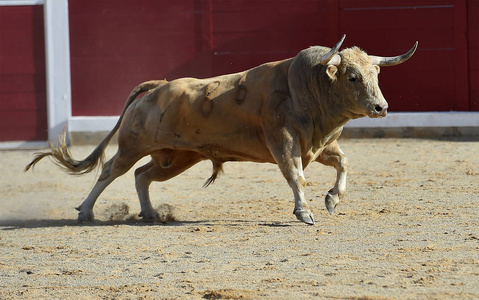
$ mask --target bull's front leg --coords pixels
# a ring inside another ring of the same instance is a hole
[[[304,190],[306,185],[306,181],[304,177],[301,154],[300,144],[298,140],[288,134],[283,134],[283,135],[268,139],[270,150],[283,175],[286,179],[293,192],[295,203],[293,212],[298,220],[302,221],[310,225],[314,225],[315,223],[313,215],[309,209],[304,196]]]
[[[305,222],[306,224],[313,225],[315,224],[314,217],[312,213],[309,208],[304,196],[304,191],[306,184],[301,164],[301,158],[293,158],[295,166],[299,160],[299,166],[291,168],[282,173],[287,180],[289,185],[292,189],[295,201],[295,204],[293,212],[298,220]]]
[[[336,181],[334,186],[328,193],[325,198],[325,204],[330,214],[334,214],[335,208],[339,203],[341,199],[345,194],[346,190],[346,182],[348,166],[348,160],[338,145],[336,140],[326,147],[317,159],[317,161],[325,165],[331,166],[335,168],[337,172],[337,176]]]

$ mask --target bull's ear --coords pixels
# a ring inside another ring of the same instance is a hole
[[[337,76],[336,75],[338,71],[338,68],[336,66],[332,65],[328,65],[326,71],[327,74],[333,82],[337,80]]]
[[[377,65],[375,65],[375,69],[376,68],[378,75],[380,72],[380,67]]]

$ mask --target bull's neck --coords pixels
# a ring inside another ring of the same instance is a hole
[[[336,107],[327,106],[325,107],[320,107],[312,116],[314,125],[313,144],[313,148],[322,148],[334,140],[338,138],[342,131],[343,127],[350,119],[342,114],[341,110]]]
[[[337,94],[332,88],[330,80],[325,73],[324,67],[315,67],[310,70],[306,68],[307,72],[298,72],[291,77],[289,82],[292,87],[291,90],[296,114],[306,127],[298,128],[302,133],[304,145],[315,152],[321,149],[337,138],[340,134],[344,125],[351,119],[347,111],[347,103],[338,98]]]
[[[303,120],[297,129],[302,132],[303,146],[315,152],[319,151],[333,141],[338,138],[342,131],[344,125],[351,119],[341,105],[337,104],[342,102],[325,97],[319,98],[320,95],[314,95],[319,97],[310,101],[303,101],[302,105],[298,105],[296,108],[296,114],[299,120]],[[305,105],[306,102],[310,105]]]

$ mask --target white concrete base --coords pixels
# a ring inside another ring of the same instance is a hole
[[[350,121],[345,127],[345,137],[374,137],[389,136],[383,132],[388,131],[394,132],[393,137],[422,137],[427,136],[427,133],[418,136],[410,132],[433,129],[437,129],[433,136],[440,136],[439,131],[445,131],[442,129],[455,129],[450,132],[467,132],[466,135],[472,134],[479,137],[479,112],[402,112],[398,113],[389,113],[387,117],[382,119],[376,119],[364,118]],[[69,133],[78,138],[74,139],[82,143],[90,143],[95,144],[101,140],[115,125],[118,120],[119,116],[96,116],[94,117],[71,117],[68,122]],[[5,143],[0,143],[0,149],[31,148],[43,148],[48,146],[48,142],[7,142]],[[400,129],[415,129],[407,131],[405,136]],[[363,134],[374,130],[379,131],[375,134]],[[85,136],[79,140],[78,136]],[[352,134],[346,134],[348,130]]]
[[[94,132],[111,131],[117,122],[120,116],[95,116],[93,117],[71,117],[68,124],[69,132]]]
[[[350,121],[345,127],[348,128],[386,128],[409,127],[479,127],[479,112],[402,112],[398,113],[389,113],[386,118],[378,119],[363,118]],[[72,117],[69,121],[69,126],[70,132],[86,132],[109,131],[113,128],[120,116],[96,116],[94,117]]]
[[[0,150],[5,150],[22,149],[26,150],[31,149],[39,149],[48,148],[49,146],[48,142],[44,141],[17,141],[13,142],[0,142]]]
[[[424,127],[430,128],[433,127],[479,127],[479,112],[412,112],[390,113],[385,118],[379,119],[362,118],[350,121],[345,127],[354,128],[386,128],[409,127],[417,128]]]

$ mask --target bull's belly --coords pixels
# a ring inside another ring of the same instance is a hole
[[[275,162],[266,144],[263,132],[260,128],[256,127],[229,126],[222,124],[215,126],[205,126],[205,124],[197,124],[193,122],[181,122],[180,124],[171,122],[166,126],[164,122],[155,124],[157,126],[145,126],[146,132],[136,136],[143,141],[137,141],[137,144],[148,145],[148,152],[152,152],[163,149],[172,149],[190,151],[198,153],[205,158],[222,162],[233,161]]]
[[[190,139],[182,139],[181,135],[178,135],[173,143],[173,148],[176,149],[187,150],[197,152],[207,159],[224,162],[229,161],[240,161],[263,162],[267,162],[274,163],[274,160],[270,152],[265,143],[256,137],[252,138],[245,138],[244,136],[232,135],[228,137],[224,136],[209,136],[197,137]]]
[[[196,148],[195,152],[196,151],[206,158],[208,159],[225,162],[228,161],[240,161],[263,162],[267,162],[274,163],[274,159],[272,157],[270,152],[266,148],[261,145],[249,145],[248,149],[242,147],[240,148],[233,145],[203,144],[202,144]]]

